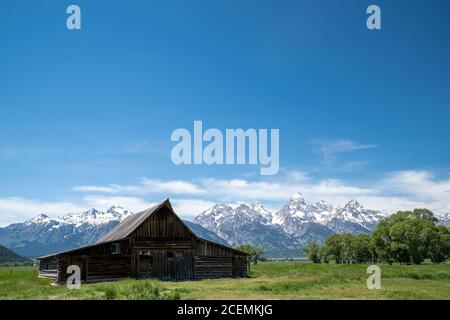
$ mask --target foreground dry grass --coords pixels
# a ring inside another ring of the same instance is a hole
[[[174,282],[162,282],[154,280],[124,280],[115,282],[84,285],[80,290],[70,290],[63,286],[52,287],[47,279],[36,279],[36,270],[28,267],[0,268],[0,299],[446,299],[450,299],[450,264],[409,266],[391,265],[380,265],[382,272],[382,290],[368,290],[366,286],[366,265],[318,265],[296,262],[268,262],[252,266],[251,277],[246,279],[227,279]]]

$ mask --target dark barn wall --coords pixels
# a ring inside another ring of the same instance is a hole
[[[58,258],[56,257],[50,257],[48,258],[39,260],[39,277],[46,278],[50,278],[54,280],[56,280],[58,276]]]
[[[130,262],[130,240],[122,240],[111,243],[105,243],[60,254],[54,257],[40,260],[40,265],[45,266],[48,259],[57,260],[57,282],[66,282],[70,274],[67,274],[67,268],[71,265],[77,265],[81,270],[81,280],[91,282],[131,277]],[[121,251],[118,255],[113,253],[113,245],[117,243],[121,244]],[[40,276],[44,275],[46,271],[40,268]]]
[[[196,241],[194,259],[194,271],[196,279],[220,278],[227,277],[242,277],[246,276],[246,256],[238,254],[235,250],[200,239]]]
[[[180,239],[192,240],[193,234],[185,226],[177,216],[167,207],[163,207],[158,211],[154,213],[147,219],[132,233],[132,237],[138,240],[158,239],[160,240],[173,239],[182,240]]]

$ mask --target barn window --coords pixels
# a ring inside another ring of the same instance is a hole
[[[122,244],[120,243],[113,243],[111,249],[112,247],[112,254],[121,254],[122,252]]]
[[[180,261],[184,260],[184,253],[182,252],[176,252],[175,257],[176,260]]]

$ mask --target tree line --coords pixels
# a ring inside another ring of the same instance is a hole
[[[371,235],[367,234],[335,234],[326,238],[322,245],[315,241],[306,244],[302,249],[313,263],[328,263],[332,261],[339,264],[344,263],[375,263],[379,262],[409,264],[420,264],[426,259],[430,259],[434,263],[440,263],[450,258],[450,228],[437,224],[438,220],[430,210],[424,209],[415,209],[411,211],[400,211],[381,221]]]

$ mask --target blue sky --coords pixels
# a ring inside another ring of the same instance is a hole
[[[94,1],[4,1],[0,5],[0,225],[23,220],[43,212],[53,215],[96,207],[102,209],[115,203],[136,211],[169,196],[183,216],[192,217],[214,202],[260,201],[272,210],[279,207],[295,192],[302,192],[309,202],[324,199],[340,205],[355,197],[366,206],[387,212],[424,205],[440,213],[450,212],[450,125],[450,30],[448,1],[249,1]],[[192,128],[194,120],[202,120],[205,128],[280,128],[280,171],[276,176],[260,177],[258,166],[176,166],[170,161],[171,133],[176,128]],[[72,3],[80,5],[82,13],[82,31],[66,30],[66,7]],[[382,12],[382,31],[369,31],[366,27],[366,7],[371,4],[380,5]]]

